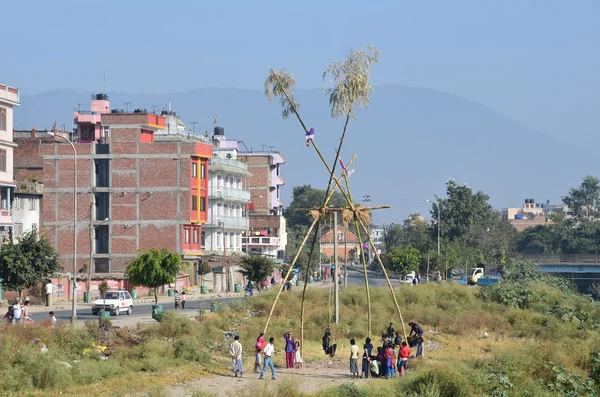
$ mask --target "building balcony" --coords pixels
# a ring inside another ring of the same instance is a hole
[[[242,189],[228,188],[209,188],[209,199],[221,199],[235,201],[241,201],[247,203],[250,199],[250,192]]]
[[[15,193],[34,194],[43,194],[43,185],[42,183],[34,182],[17,182],[16,186]]]
[[[218,216],[211,216],[203,226],[203,228],[218,228],[233,229],[248,230],[249,226],[249,222],[248,218],[244,217]]]
[[[20,94],[19,89],[0,83],[0,99],[13,105],[19,105],[20,101]]]
[[[248,245],[249,246],[280,246],[280,237],[242,237],[242,245],[244,246]]]
[[[248,165],[238,160],[217,158],[213,158],[209,160],[210,167],[209,165],[209,171],[216,171],[220,170],[243,174],[248,174]]]

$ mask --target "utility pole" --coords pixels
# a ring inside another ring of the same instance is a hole
[[[90,212],[90,218],[89,220],[90,224],[90,228],[89,232],[90,236],[90,254],[88,267],[87,288],[87,297],[88,301],[87,302],[91,301],[90,293],[91,291],[91,279],[93,262],[94,244],[95,232],[95,228],[93,222],[93,216],[95,204],[95,194],[91,193]]]
[[[369,204],[372,200],[370,195],[367,194],[363,196],[363,202],[367,204],[364,205],[369,208]],[[368,244],[369,264],[371,263],[372,259],[372,255],[371,248],[372,250],[371,244]],[[371,224],[369,221],[368,228],[368,235],[367,242],[371,235]]]
[[[344,288],[348,287],[347,274],[348,259],[347,242],[347,235],[348,231],[346,227],[344,233],[344,250],[345,258],[344,269]]]
[[[335,323],[339,325],[339,280],[338,273],[339,275],[338,246],[338,235],[337,231],[338,221],[338,212],[334,210],[334,266],[335,270],[334,279],[334,297]]]

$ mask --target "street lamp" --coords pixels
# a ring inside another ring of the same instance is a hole
[[[437,227],[438,225],[437,242],[437,253],[439,257],[440,255],[440,227],[441,221],[440,206],[439,202],[435,201],[435,202],[428,199],[425,201],[434,204],[436,204],[438,212]]]
[[[50,136],[62,138],[70,144],[73,150],[74,174],[74,181],[73,192],[74,198],[73,221],[74,230],[73,231],[73,267],[72,300],[72,312],[70,321],[72,325],[77,321],[76,290],[76,283],[77,261],[77,154],[76,149],[72,141],[67,138],[67,137],[49,132]]]

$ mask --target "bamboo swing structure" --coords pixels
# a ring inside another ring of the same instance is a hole
[[[359,52],[352,51],[347,61],[330,65],[324,77],[330,73],[334,82],[333,87],[329,88],[332,117],[345,116],[345,121],[333,165],[329,165],[316,143],[314,137],[307,139],[307,144],[311,144],[329,173],[329,180],[323,201],[320,206],[307,210],[313,221],[305,235],[277,293],[266,320],[263,332],[266,333],[276,305],[294,267],[311,234],[314,230],[308,262],[304,273],[305,277],[302,294],[300,320],[301,326],[301,350],[304,346],[304,318],[305,298],[311,262],[321,222],[333,212],[341,213],[342,223],[346,226],[354,221],[361,248],[361,256],[365,280],[367,302],[368,322],[367,336],[372,336],[371,312],[371,303],[366,259],[362,247],[362,231],[366,235],[368,243],[373,249],[378,263],[387,282],[401,323],[404,336],[406,341],[406,331],[402,314],[395,292],[384,265],[366,226],[371,222],[370,211],[389,208],[391,206],[380,206],[368,207],[353,203],[347,170],[357,156],[355,154],[346,167],[340,162],[340,156],[350,119],[354,117],[354,110],[359,106],[363,108],[367,107],[372,89],[369,83],[370,66],[378,60],[379,53],[371,46]],[[296,83],[294,76],[284,71],[277,71],[272,68],[265,82],[265,94],[270,101],[277,97],[282,108],[282,117],[286,118],[293,113],[308,136],[309,131],[298,110],[299,104],[295,101],[292,90]],[[327,205],[337,188],[346,200],[346,208],[331,208]],[[343,165],[340,177],[336,177],[336,167],[338,162]],[[331,326],[331,313],[329,313],[329,321]],[[327,302],[331,301],[330,295]],[[344,182],[344,187],[340,181]]]

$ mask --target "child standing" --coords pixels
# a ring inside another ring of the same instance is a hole
[[[180,301],[181,299],[179,294],[177,290],[174,291],[175,309],[178,309],[180,306]]]
[[[358,356],[359,350],[357,345],[356,344],[355,339],[351,339],[350,344],[351,342],[351,346],[350,348],[351,352],[350,359],[350,371],[353,375],[353,378],[359,379],[358,360]]]
[[[260,372],[262,364],[262,351],[265,347],[266,346],[266,342],[264,340],[264,333],[261,332],[259,336],[255,345],[255,361],[254,372],[256,373]]]
[[[410,349],[408,347],[406,342],[402,342],[402,347],[399,354],[400,362],[400,372],[402,376],[404,376],[407,369],[408,358],[411,353]]]
[[[238,377],[238,371],[243,378],[242,348],[242,346],[239,340],[239,336],[235,334],[234,341],[230,346],[230,353],[232,357],[232,370],[235,376]]]
[[[181,308],[184,309],[185,309],[186,299],[186,292],[184,291],[182,291],[181,296]]]
[[[421,359],[424,358],[424,341],[422,337],[418,337],[417,342],[417,351],[416,356]]]
[[[393,355],[393,350],[391,344],[388,344],[386,348],[385,347],[384,357],[386,368],[385,376],[387,380],[391,377],[392,373]]]
[[[301,342],[297,341],[295,343],[295,353],[294,358],[295,368],[298,369],[303,367],[303,361],[301,355],[300,343]]]
[[[50,324],[52,328],[56,328],[57,324],[57,320],[53,311],[50,311],[49,314],[49,318]]]

